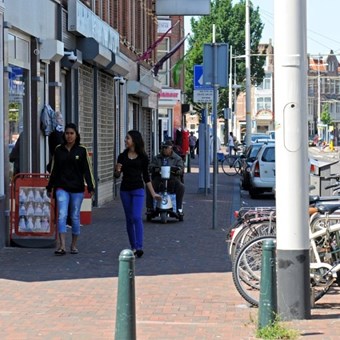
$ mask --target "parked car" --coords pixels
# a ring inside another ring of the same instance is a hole
[[[250,176],[250,180],[249,193],[252,198],[262,193],[267,192],[272,192],[275,185],[275,142],[271,141],[263,144],[258,153],[256,159],[253,163],[251,167]]]
[[[275,131],[267,131],[266,134],[270,136],[270,138],[275,140]]]
[[[270,139],[271,139],[270,135],[263,133],[253,133],[251,136],[251,143],[257,143],[259,141],[266,141]],[[246,134],[244,137],[243,143],[247,142],[246,141]]]
[[[256,159],[256,157],[259,151],[263,144],[262,142],[258,143],[254,143],[249,146],[246,150],[244,155],[246,156],[242,159],[242,168],[241,175],[242,173],[241,181],[241,185],[242,189],[248,190],[250,185],[250,173],[251,167],[253,163]]]

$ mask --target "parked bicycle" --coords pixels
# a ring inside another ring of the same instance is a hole
[[[221,165],[223,171],[226,175],[233,176],[237,174],[240,174],[242,169],[242,159],[245,157],[241,154],[233,155],[226,154],[228,155],[226,155],[222,153],[218,153],[218,162],[222,164]]]
[[[314,295],[315,301],[319,300],[329,289],[336,281],[340,285],[340,249],[339,245],[340,235],[340,216],[337,212],[340,208],[340,202],[331,203],[323,203],[316,207],[311,219],[310,228],[310,271],[311,287],[314,291]],[[261,272],[262,248],[263,241],[270,239],[275,239],[276,235],[262,235],[251,240],[243,246],[237,254],[233,266],[233,278],[236,288],[244,299],[254,306],[258,306]]]

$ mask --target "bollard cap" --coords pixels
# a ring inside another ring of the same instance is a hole
[[[119,256],[119,261],[124,261],[128,262],[136,260],[135,259],[135,257],[133,251],[129,249],[125,249],[123,250],[122,250]]]
[[[263,243],[262,248],[266,250],[270,250],[275,249],[276,245],[276,241],[272,239],[267,239],[269,240],[264,240]]]

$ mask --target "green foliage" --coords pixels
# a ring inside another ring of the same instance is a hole
[[[193,33],[189,38],[189,48],[186,60],[186,70],[185,91],[189,102],[193,104],[193,70],[194,64],[203,64],[203,47],[204,43],[212,43],[212,25],[216,24],[216,43],[229,43],[229,46],[233,46],[233,56],[240,56],[245,55],[245,17],[246,15],[245,0],[241,0],[233,5],[233,0],[212,0],[211,15],[191,19],[191,28]],[[252,6],[250,12],[251,48],[251,54],[258,54],[258,45],[260,41],[264,25],[261,21],[258,6],[255,10]],[[265,61],[264,57],[255,56],[251,58],[251,76],[253,84],[261,83],[264,76],[264,72],[263,68]],[[237,84],[245,86],[245,59],[241,58],[236,60],[236,66]],[[227,107],[228,89],[220,89],[219,112],[225,107]],[[200,111],[200,105],[196,105],[195,109]]]
[[[12,122],[18,122],[19,120],[19,114],[20,104],[18,103],[10,103],[9,106],[9,121]]]
[[[298,330],[290,329],[286,328],[283,324],[277,321],[276,321],[272,323],[274,324],[269,325],[258,330],[257,329],[256,336],[258,338],[272,340],[280,339],[293,340],[298,338],[299,334]]]
[[[327,125],[331,125],[332,123],[332,121],[331,116],[329,111],[329,107],[328,103],[327,103],[322,106],[321,118],[320,116],[320,118],[322,123]]]

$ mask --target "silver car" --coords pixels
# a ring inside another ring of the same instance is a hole
[[[253,163],[251,167],[250,174],[250,182],[249,193],[252,198],[262,193],[267,192],[273,192],[273,188],[275,187],[275,142],[273,141],[268,142],[264,143],[257,155],[256,159]]]

